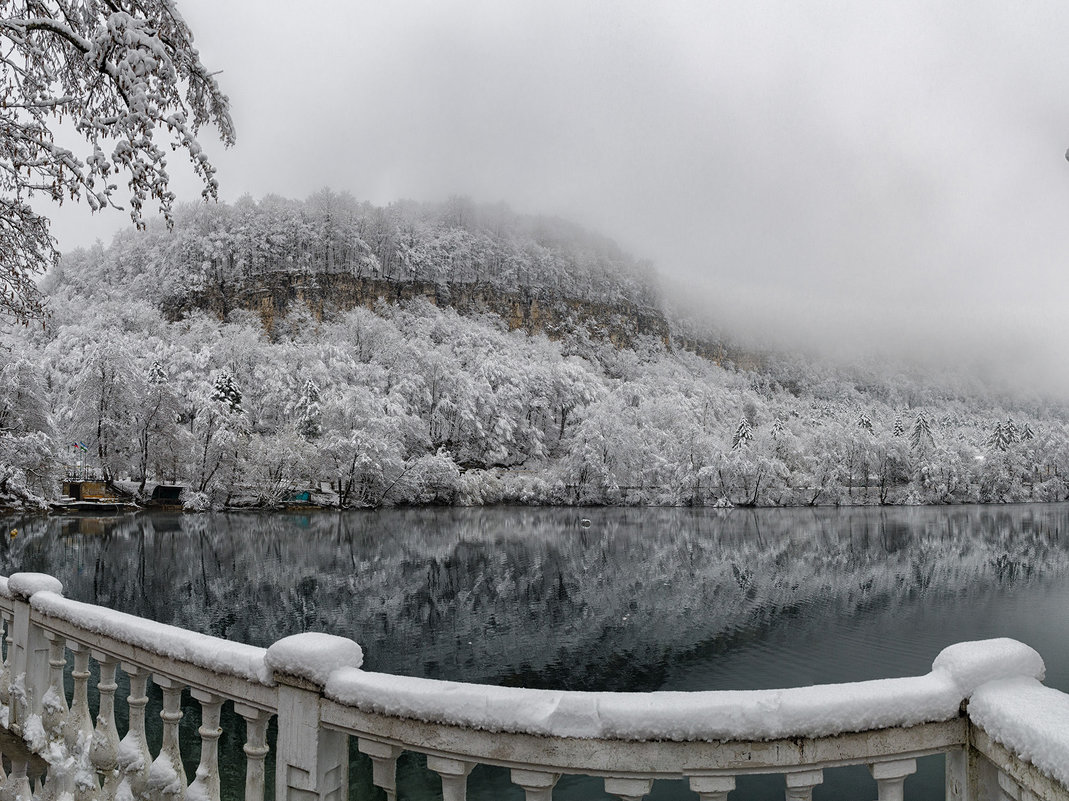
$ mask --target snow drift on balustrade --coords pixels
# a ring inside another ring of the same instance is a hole
[[[199,667],[263,684],[271,684],[271,674],[264,662],[265,649],[194,632],[98,606],[71,600],[51,591],[38,591],[31,597],[31,607],[39,613],[69,622],[87,631],[115,639],[167,658],[190,663]]]
[[[969,705],[970,718],[994,739],[1050,776],[1069,786],[1069,695],[1044,686],[1030,677],[1019,676],[994,681],[978,689],[971,699]]]
[[[328,697],[367,711],[489,730],[572,737],[641,740],[766,740],[793,737],[813,737],[946,720],[957,716],[961,701],[986,681],[1009,676],[1043,677],[1043,660],[1032,648],[1007,638],[953,645],[943,650],[926,676],[775,690],[737,691],[625,693],[568,692],[495,687],[412,678],[347,669],[335,671],[325,687]]]

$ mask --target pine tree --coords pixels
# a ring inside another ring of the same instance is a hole
[[[899,437],[903,436],[905,432],[900,415],[896,415],[892,435],[895,437]]]
[[[736,430],[732,444],[732,450],[738,450],[751,440],[753,436],[751,425],[748,420],[744,418],[740,423]]]
[[[299,434],[306,439],[313,440],[318,438],[322,432],[321,420],[322,412],[320,404],[320,391],[317,385],[310,379],[305,382],[301,396],[298,400],[296,407],[298,421],[297,426]]]
[[[148,381],[151,385],[157,386],[167,382],[167,376],[160,363],[158,360],[154,360],[149,370]]]
[[[859,414],[856,424],[860,428],[870,432],[873,430],[873,425],[870,419],[866,413],[862,410]]]
[[[931,432],[929,424],[925,416],[922,413],[917,419],[910,434],[910,444],[911,450],[922,452],[934,446],[934,438]]]
[[[1034,439],[1035,435],[1033,430],[1030,425],[1031,424],[1026,423],[1021,433],[1021,440],[1025,441]]]
[[[1007,442],[1011,444],[1020,441],[1020,433],[1012,418],[1008,418],[1004,427],[1005,434]]]
[[[773,423],[771,427],[770,435],[772,439],[776,440],[785,433],[786,429],[782,420],[777,418]]]
[[[1005,428],[1000,421],[996,421],[995,427],[987,442],[988,448],[992,450],[1006,451],[1010,442],[1007,432]]]
[[[232,376],[227,371],[219,374],[214,382],[211,396],[212,400],[221,403],[225,403],[231,413],[235,413],[240,412],[241,408],[242,395],[240,391],[237,387]]]

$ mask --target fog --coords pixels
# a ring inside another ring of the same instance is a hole
[[[687,301],[742,338],[853,350],[872,347],[929,358],[976,358],[1039,386],[1069,390],[1060,350],[1069,328],[1062,310],[1069,288],[1069,163],[1069,7],[1061,3],[919,2],[824,3],[436,2],[377,3],[322,0],[307,4],[178,0],[208,64],[232,99],[239,144],[226,152],[207,130],[201,140],[218,167],[222,198],[231,201],[246,193],[303,197],[326,185],[381,205],[400,198],[436,200],[455,195],[571,218],[600,231],[655,266]],[[51,212],[61,249],[105,241],[129,219],[68,204]],[[195,180],[176,165],[173,185],[183,199],[200,197]]]

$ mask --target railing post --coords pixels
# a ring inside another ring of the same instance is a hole
[[[278,686],[278,735],[276,755],[276,801],[334,801],[346,798],[348,791],[348,735],[323,727],[321,720],[322,691],[331,672],[340,667],[359,667],[362,662],[360,646],[351,640],[324,634],[307,633],[290,636],[275,643],[266,651],[265,663],[272,670]]]
[[[49,643],[41,629],[32,623],[29,599],[36,592],[44,590],[62,594],[62,584],[59,580],[46,574],[30,573],[16,573],[9,578],[8,586],[13,598],[14,624],[14,652],[11,656],[12,694],[9,723],[22,725],[21,714],[40,713],[42,699],[47,689],[49,680]],[[26,709],[20,709],[20,694]],[[18,687],[21,676],[22,685]]]

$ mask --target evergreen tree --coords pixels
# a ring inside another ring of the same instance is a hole
[[[314,440],[322,435],[322,427],[321,423],[322,413],[320,402],[320,391],[316,383],[309,379],[304,384],[301,396],[296,404],[297,422],[298,433],[307,440]]]
[[[241,408],[242,394],[237,387],[231,374],[227,372],[221,372],[215,380],[211,394],[211,400],[226,404],[231,413],[240,412]]]
[[[999,420],[996,423],[991,435],[988,439],[987,445],[990,450],[1006,451],[1010,443],[1009,435],[1006,429]]]
[[[148,381],[151,385],[159,385],[167,382],[167,378],[166,374],[158,360],[154,360],[149,370]]]
[[[896,415],[893,428],[892,435],[895,437],[899,437],[903,436],[905,432],[900,415]]]
[[[870,419],[866,413],[863,411],[860,413],[856,423],[858,427],[870,432],[873,431],[873,426]]]
[[[732,450],[738,450],[747,444],[753,437],[752,427],[747,419],[743,418],[739,424],[734,435],[732,443]]]
[[[910,444],[911,450],[918,452],[923,452],[930,448],[934,448],[934,438],[931,432],[930,426],[925,416],[922,413],[917,419],[910,434]]]

